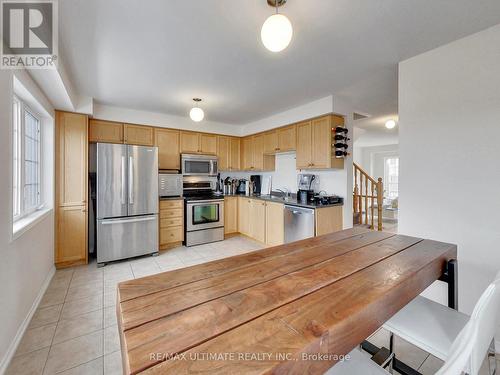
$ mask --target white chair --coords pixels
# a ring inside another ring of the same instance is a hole
[[[471,320],[477,321],[478,328],[477,339],[470,362],[469,373],[474,375],[478,373],[486,353],[488,353],[490,374],[494,374],[496,370],[494,339],[500,308],[500,271],[493,281],[483,293],[477,303],[471,316],[462,313],[420,296],[416,298],[385,323],[383,327],[391,332],[390,352],[394,351],[392,343],[394,334],[440,359],[446,362],[450,355],[450,347],[466,324]]]
[[[443,375],[457,375],[461,374],[462,370],[466,369],[470,360],[477,335],[477,322],[472,320],[465,325],[453,343],[448,360],[436,374]],[[339,362],[327,371],[324,375],[390,375],[390,373],[383,368],[379,366],[364,353],[359,349],[355,349],[349,353],[349,359]]]

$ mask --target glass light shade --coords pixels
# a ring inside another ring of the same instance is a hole
[[[264,45],[267,49],[273,52],[278,52],[284,50],[289,44],[292,38],[293,32],[291,23],[287,17],[281,14],[275,14],[267,18],[262,27],[261,32],[261,38]]]
[[[396,122],[393,120],[388,120],[387,122],[386,120],[385,127],[388,129],[392,129],[396,126]]]
[[[198,122],[202,121],[204,117],[204,112],[201,108],[197,107],[193,107],[190,111],[190,117],[193,121]]]

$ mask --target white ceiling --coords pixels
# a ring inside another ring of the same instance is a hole
[[[260,29],[263,22],[273,11],[264,0],[147,0],[65,0],[59,2],[61,54],[79,94],[93,97],[98,103],[185,116],[191,105],[191,97],[202,97],[207,120],[232,124],[244,124],[331,94],[339,94],[351,98],[360,112],[370,113],[375,118],[397,113],[397,63],[405,59],[500,22],[500,0],[289,0],[282,10],[290,19],[294,28],[294,35],[289,48],[277,55],[267,51],[260,42]]]

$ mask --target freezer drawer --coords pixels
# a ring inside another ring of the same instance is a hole
[[[158,252],[158,215],[148,215],[144,216],[97,220],[97,263],[103,263]]]
[[[293,206],[285,205],[284,215],[285,213],[285,243],[288,243],[316,236],[315,235],[315,210],[311,209]]]

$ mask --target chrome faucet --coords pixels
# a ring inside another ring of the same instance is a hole
[[[282,198],[286,201],[288,201],[289,196],[289,192],[287,188],[283,188],[284,190],[279,189],[275,189],[275,191],[278,191],[282,193]]]

